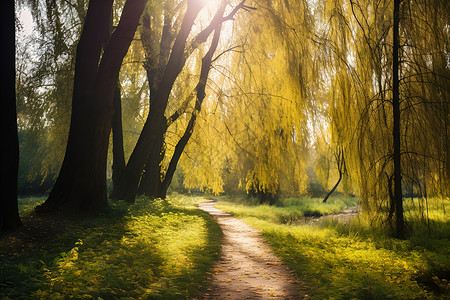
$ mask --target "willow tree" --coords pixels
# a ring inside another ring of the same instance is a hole
[[[280,27],[278,13],[287,13],[293,18],[297,11],[288,12],[285,3],[278,3],[271,6],[261,1],[256,7],[258,9],[248,17],[235,22],[233,31],[238,33],[232,37],[230,43],[237,46],[232,55],[220,57],[215,66],[214,84],[210,88],[216,91],[217,99],[206,101],[199,123],[199,129],[193,136],[194,143],[188,144],[187,155],[182,157],[181,165],[183,170],[185,186],[190,189],[195,188],[215,192],[243,190],[258,197],[261,202],[274,202],[279,192],[290,194],[297,194],[305,192],[307,181],[305,173],[306,147],[308,137],[305,114],[306,100],[294,76],[290,76],[290,71],[298,67],[292,66],[286,60],[288,50],[284,48],[282,29],[287,27]]]
[[[422,218],[430,230],[430,223],[428,215],[428,198],[432,197],[445,199],[449,194],[449,159],[448,136],[449,108],[448,104],[450,77],[448,62],[448,48],[450,44],[448,29],[448,15],[450,8],[449,4],[441,1],[420,1],[413,3],[402,2],[400,11],[402,15],[401,22],[401,35],[402,55],[400,69],[400,98],[402,102],[402,155],[402,172],[405,189],[411,196],[418,195],[418,208],[414,213]]]
[[[118,26],[111,35],[111,21],[113,1],[90,1],[82,32],[77,46],[70,129],[65,156],[58,178],[47,200],[39,207],[37,211],[63,210],[69,212],[96,212],[106,206],[106,176],[107,154],[113,114],[113,97],[122,61],[133,38],[146,2],[147,1],[127,1],[124,6]]]
[[[199,124],[201,134],[194,134],[195,143],[191,143],[181,161],[187,187],[208,189],[219,193],[230,182],[247,190],[273,194],[281,187],[285,170],[298,168],[287,176],[297,182],[305,182],[302,164],[307,156],[302,152],[310,133],[307,128],[310,124],[325,128],[330,135],[324,147],[343,149],[348,184],[352,182],[354,191],[361,196],[363,210],[375,218],[399,227],[397,236],[402,237],[400,200],[402,189],[398,188],[402,183],[421,195],[427,195],[427,190],[444,196],[448,194],[448,111],[448,70],[444,59],[448,43],[446,19],[442,17],[448,15],[448,6],[438,1],[423,1],[406,4],[399,12],[403,17],[399,27],[399,79],[393,80],[395,58],[393,49],[394,31],[393,3],[385,1],[355,1],[337,0],[328,2],[288,1],[260,1],[258,8],[261,15],[253,14],[239,30],[243,47],[232,58],[214,67],[223,75],[214,78],[219,102],[206,101]],[[394,112],[394,82],[398,82],[398,102],[404,126],[398,128],[398,111]],[[402,175],[398,174],[399,135]],[[394,182],[401,177],[403,182],[397,182],[397,197]],[[394,126],[397,132],[394,144]],[[431,34],[423,28],[431,28]],[[431,36],[432,42],[426,42]]]
[[[434,118],[428,113],[430,109],[437,112],[436,116],[443,116],[440,112],[445,113],[445,100],[446,90],[441,84],[450,79],[443,69],[439,56],[435,54],[445,52],[445,21],[436,16],[447,13],[448,7],[439,2],[429,1],[423,1],[412,4],[402,3],[399,10],[399,3],[395,3],[395,7],[386,3],[383,13],[387,10],[395,12],[390,20],[383,18],[381,12],[377,15],[388,25],[386,30],[378,24],[378,32],[387,32],[378,39],[380,47],[377,72],[378,72],[375,89],[377,97],[383,104],[372,108],[379,116],[379,127],[388,129],[384,143],[389,140],[388,135],[393,136],[392,142],[385,149],[385,154],[380,153],[376,160],[390,176],[379,176],[377,182],[383,182],[384,190],[390,200],[391,211],[395,210],[396,218],[395,230],[398,237],[403,237],[401,207],[403,188],[395,191],[395,186],[400,186],[405,183],[410,186],[421,186],[435,176],[441,179],[433,184],[434,191],[440,191],[444,197],[446,192],[438,182],[445,181],[445,164],[439,164],[445,160],[446,151],[442,147],[448,138],[440,133],[445,132],[445,117]],[[427,166],[430,176],[417,177],[417,169],[411,167],[421,161],[429,159]],[[431,25],[433,35],[424,29]],[[395,41],[391,49],[389,39]],[[363,22],[359,22],[360,28],[364,30]],[[400,119],[404,125],[399,127]],[[417,192],[411,190],[411,196]],[[422,134],[425,130],[428,137]],[[416,193],[421,197],[424,193]],[[396,19],[400,16],[401,23]],[[398,36],[394,34],[399,29]],[[376,140],[382,142],[379,136]],[[365,16],[361,14],[359,20]],[[391,119],[388,113],[392,113]],[[427,147],[422,146],[425,142]],[[388,217],[393,216],[390,212]],[[436,59],[427,60],[432,57]],[[389,65],[393,66],[391,71]]]
[[[174,18],[166,8],[165,13],[165,18],[160,36],[160,43],[156,54],[151,45],[146,45],[148,63],[147,68],[150,93],[150,107],[148,116],[136,145],[118,184],[115,188],[113,198],[123,199],[133,203],[142,174],[149,156],[155,154],[159,156],[161,149],[161,145],[167,124],[166,110],[175,83],[187,60],[196,49],[207,41],[208,37],[220,27],[223,22],[233,19],[234,15],[242,8],[247,8],[244,1],[240,1],[228,14],[224,14],[226,2],[223,2],[209,24],[201,30],[191,39],[188,39],[199,14],[207,3],[203,1],[188,0],[179,2],[181,6],[186,5],[185,12]],[[152,16],[157,21],[144,20],[148,27],[147,31],[143,31],[143,42],[147,40],[146,34],[154,34],[155,28],[150,27],[158,23],[157,19],[162,16]],[[159,164],[160,160],[157,156],[156,159],[150,159],[149,163]],[[177,32],[178,20],[182,20],[179,24],[179,28]],[[156,175],[160,167],[155,167]],[[164,189],[167,189],[168,184],[164,183]],[[183,136],[180,143],[185,143]],[[156,61],[156,56],[160,57]],[[197,93],[197,102],[199,98]],[[155,179],[159,180],[157,175]]]
[[[403,166],[407,185],[415,190],[418,194],[445,197],[449,195],[449,149],[448,144],[449,126],[449,94],[450,72],[448,62],[448,50],[450,42],[448,27],[448,15],[450,8],[449,3],[438,1],[421,1],[414,3],[404,3],[402,23],[408,30],[404,30],[404,56],[402,60],[401,96],[404,102],[405,109],[402,111],[405,130],[405,136],[403,140],[405,147],[404,156],[407,162]]]
[[[334,1],[324,8],[322,14],[331,20],[319,40],[324,53],[331,52],[331,55],[322,68],[331,72],[328,92],[330,105],[327,110],[329,114],[332,140],[343,147],[348,175],[357,183],[365,212],[378,211],[384,200],[390,198],[391,184],[398,171],[399,139],[398,115],[391,105],[395,94],[392,88],[392,82],[398,83],[398,79],[388,80],[395,70],[387,65],[395,65],[396,58],[391,54],[397,51],[389,49],[388,42],[392,26],[393,15],[388,14],[390,7],[389,3],[356,2],[350,1],[349,5],[343,5],[342,1]],[[385,204],[397,211],[398,236],[402,236],[403,212],[400,202],[393,198]],[[401,183],[395,182],[400,191],[397,195],[401,197]],[[394,131],[396,139],[392,139]]]
[[[364,210],[391,223],[396,236],[405,237],[403,221],[403,185],[420,187],[434,178],[440,178],[434,182],[433,189],[445,195],[445,188],[437,182],[447,181],[445,158],[447,151],[441,147],[447,143],[446,131],[445,98],[448,93],[442,84],[449,81],[438,53],[445,53],[446,42],[445,31],[446,22],[437,17],[448,12],[448,7],[439,2],[425,1],[400,6],[396,3],[373,1],[335,1],[323,8],[323,14],[329,21],[317,40],[323,53],[331,53],[330,59],[323,66],[323,70],[330,70],[328,111],[331,117],[330,124],[332,136],[344,144],[347,170],[351,179],[357,183]],[[426,159],[430,162],[423,173],[421,166]],[[430,117],[429,109],[434,110],[439,118]],[[433,28],[431,35],[425,31],[427,27]],[[425,138],[424,131],[433,139]],[[411,188],[413,195],[419,191]],[[428,178],[417,174],[429,174]],[[405,124],[400,127],[400,119]]]

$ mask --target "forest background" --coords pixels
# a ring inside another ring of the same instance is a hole
[[[223,3],[221,22],[212,23],[220,1],[208,1],[188,35],[193,39],[208,30],[206,39],[185,49],[186,61],[173,80],[163,115],[166,127],[144,156],[149,161],[137,172],[134,191],[117,196],[132,201],[137,193],[164,197],[168,187],[179,192],[198,191],[214,193],[248,193],[258,196],[261,202],[274,202],[277,197],[307,194],[321,197],[338,183],[337,191],[360,197],[363,210],[391,221],[399,210],[396,189],[400,187],[401,195],[418,199],[418,213],[424,215],[429,196],[447,200],[449,191],[448,123],[449,119],[449,44],[448,5],[445,1],[402,2],[396,17],[390,1],[264,1]],[[88,7],[87,2],[19,1],[16,5],[16,83],[18,127],[20,147],[19,194],[48,193],[54,185],[65,155],[71,115],[76,49]],[[151,92],[165,68],[169,69],[167,60],[186,7],[185,1],[155,1],[148,3],[121,67],[118,79],[122,132],[108,147],[107,174],[109,190],[113,187],[113,143],[123,139],[123,161],[129,161],[143,134],[146,120],[150,119]],[[111,9],[111,30],[117,27],[125,1],[115,1]],[[213,54],[206,77],[201,74],[203,57],[209,52]],[[212,31],[221,33],[214,48],[206,48],[213,38]],[[204,100],[198,99],[198,83],[204,81]],[[165,36],[169,24],[173,38]],[[401,156],[401,164],[396,166],[396,158]],[[396,129],[395,117],[402,122]],[[398,46],[394,52],[396,33]],[[397,62],[397,72],[392,71]]]
[[[21,0],[3,10],[2,38],[7,39],[9,78],[1,83],[7,103],[3,112],[9,154],[3,155],[1,231],[20,226],[22,216],[27,226],[1,240],[5,256],[12,256],[1,266],[9,278],[1,285],[7,295],[87,294],[97,296],[133,291],[134,295],[195,295],[201,279],[212,262],[220,244],[217,226],[194,206],[205,198],[190,198],[180,194],[223,195],[221,207],[257,227],[284,261],[305,281],[318,299],[328,296],[357,297],[445,297],[448,291],[449,127],[450,36],[448,0],[398,1],[314,1],[263,1],[141,0],[55,1]],[[358,205],[358,217],[351,224],[326,223],[324,228],[298,225],[306,217],[337,212],[349,205]],[[40,220],[46,220],[44,232],[64,230],[60,240],[18,238]],[[41,243],[42,253],[30,258],[26,248]],[[106,274],[91,261],[106,262],[109,280],[99,283]],[[117,265],[138,261],[138,268],[116,271]],[[78,223],[67,217],[73,214],[92,217]],[[134,260],[143,248],[149,256],[148,260]],[[16,197],[43,194],[36,202]],[[181,230],[194,222],[196,233]],[[190,245],[175,244],[181,240],[189,240]],[[198,238],[190,240],[182,237],[183,233]],[[18,288],[28,277],[30,285]],[[154,265],[147,275],[149,259]]]

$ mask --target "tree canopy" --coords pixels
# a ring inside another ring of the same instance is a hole
[[[21,175],[26,183],[33,179],[57,181],[50,198],[86,198],[84,208],[101,196],[104,206],[111,177],[114,183],[110,196],[132,202],[137,194],[165,197],[167,190],[196,190],[218,194],[244,192],[258,197],[261,202],[274,203],[279,195],[315,194],[335,191],[360,196],[364,212],[398,225],[401,208],[397,206],[407,195],[425,200],[431,196],[448,197],[450,184],[449,127],[450,60],[449,2],[444,0],[398,1],[348,0],[318,1],[263,0],[228,1],[175,0],[153,1],[104,1],[103,10],[95,10],[97,1],[17,1],[16,16],[24,9],[33,15],[33,32],[28,35],[21,33],[21,18],[16,20],[17,32],[23,37],[16,40],[16,101],[21,153]],[[80,187],[97,170],[98,193],[88,189],[82,193]],[[63,184],[60,192],[56,192],[65,172],[72,183],[70,188]],[[120,99],[113,105],[113,93]],[[83,51],[83,41],[88,41],[88,47]]]

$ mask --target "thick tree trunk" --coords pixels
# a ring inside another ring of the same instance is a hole
[[[117,182],[123,172],[125,165],[125,159],[123,143],[123,130],[122,121],[121,98],[121,91],[119,86],[117,86],[115,92],[113,101],[114,107],[114,115],[112,123],[113,141],[113,164],[112,169],[113,193],[114,195],[114,188],[117,184]]]
[[[132,153],[125,169],[121,177],[117,190],[116,199],[122,199],[128,202],[134,202],[137,189],[149,154],[158,137],[160,129],[160,125],[164,120],[164,114],[172,87],[185,62],[184,54],[187,40],[192,27],[197,16],[204,4],[201,5],[193,1],[188,1],[188,6],[176,39],[163,76],[157,90],[154,91],[152,103],[149,114],[137,143]]]
[[[160,194],[161,182],[161,163],[164,158],[165,149],[164,142],[164,138],[167,128],[166,122],[163,122],[154,145],[153,146],[147,160],[145,168],[137,193],[140,195],[145,195],[152,198],[158,198]]]
[[[399,37],[400,5],[400,0],[394,0],[394,9],[393,14],[394,18],[393,29],[393,126],[394,166],[394,199],[395,205],[396,227],[396,237],[401,239],[405,238],[405,231],[403,211],[402,184],[401,159],[401,139],[400,120],[401,116],[400,107],[399,78]]]
[[[6,76],[1,81],[0,93],[3,100],[2,115],[2,138],[6,146],[2,149],[2,167],[3,169],[1,178],[2,194],[0,204],[0,232],[11,230],[16,228],[22,224],[18,212],[17,191],[19,159],[19,149],[17,125],[16,100],[15,87],[15,22],[14,1],[2,1],[1,6],[1,34],[0,38],[3,42],[3,59],[4,63],[2,68]]]
[[[141,178],[144,167],[152,147],[157,140],[159,135],[160,125],[165,118],[164,114],[172,87],[178,75],[181,71],[186,61],[186,59],[199,44],[206,42],[209,36],[214,30],[220,32],[219,26],[226,20],[232,20],[237,11],[242,8],[250,9],[244,5],[245,0],[238,4],[227,17],[223,16],[226,5],[226,1],[222,2],[221,6],[216,13],[209,26],[200,32],[192,42],[188,49],[186,49],[186,42],[197,15],[205,4],[205,2],[200,2],[188,1],[188,6],[179,31],[176,38],[168,61],[163,75],[157,89],[152,91],[152,98],[150,110],[148,117],[135,148],[129,160],[119,185],[120,190],[117,196],[119,199],[123,199],[129,202],[134,202],[135,195]],[[168,185],[171,181],[176,164],[175,162],[175,167],[169,167],[168,171],[162,185],[159,195],[165,197]],[[202,91],[197,88],[197,94],[202,93],[204,98],[204,86]],[[212,60],[212,55],[216,49],[214,48],[209,59]],[[207,73],[204,83],[206,85]],[[179,157],[174,159],[178,162]]]
[[[196,120],[197,112],[194,112],[188,124],[182,137],[177,144],[165,175],[164,179],[161,184],[158,193],[159,191],[158,197],[164,199],[166,196],[168,188],[169,187],[176,169],[177,165],[182,154],[192,134]]]
[[[131,42],[137,27],[146,2],[145,0],[128,0],[125,4],[119,25],[110,38],[110,20],[113,1],[109,0],[90,1],[86,19],[77,49],[70,132],[65,157],[57,181],[46,202],[38,208],[38,211],[56,211],[61,210],[72,213],[95,213],[107,205],[106,179],[106,165],[109,140],[114,112],[113,99],[121,64]]]

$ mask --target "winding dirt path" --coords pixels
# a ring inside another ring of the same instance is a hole
[[[199,208],[207,212],[213,216],[221,227],[224,236],[219,260],[213,269],[209,279],[209,285],[203,293],[198,299],[298,299],[303,299],[296,287],[299,283],[292,272],[276,257],[262,238],[259,232],[243,222],[220,210],[214,207],[215,201],[200,203]]]

